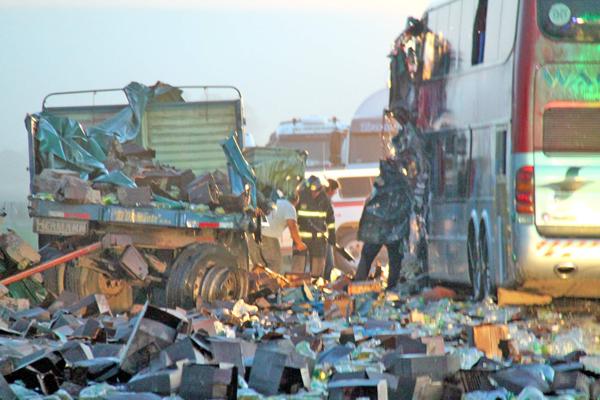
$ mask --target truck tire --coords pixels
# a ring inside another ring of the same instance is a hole
[[[246,272],[240,268],[232,268],[219,266],[215,266],[208,271],[204,277],[202,287],[201,296],[202,302],[211,303],[217,300],[228,300],[235,301],[246,296],[248,288],[248,280],[246,276]]]
[[[65,280],[65,289],[74,293],[80,298],[95,294],[104,294],[113,312],[125,312],[130,310],[133,304],[133,288],[126,280],[114,280],[99,272],[91,269],[74,266],[66,269]]]
[[[176,308],[180,303],[181,294],[178,289],[177,285],[183,281],[183,276],[182,276],[184,269],[182,266],[192,261],[195,256],[197,256],[198,248],[201,244],[192,244],[183,249],[177,256],[169,269],[165,295],[166,307]]]
[[[208,302],[228,299],[233,301],[246,296],[248,288],[248,280],[247,273],[237,267],[237,260],[227,249],[219,244],[204,243],[190,246],[183,251],[175,261],[167,282],[166,297],[168,307],[181,307],[187,309],[195,307],[198,299]]]
[[[354,256],[356,262],[351,262],[342,257],[341,255],[335,252],[334,256],[335,262],[335,267],[347,274],[355,274],[357,270],[363,245],[363,244],[357,237],[358,233],[356,229],[344,230],[338,239],[338,243]],[[383,265],[387,265],[388,261],[387,248],[384,246],[375,259],[374,264],[379,262]]]
[[[66,264],[61,264],[42,272],[44,288],[53,296],[58,297],[64,290],[64,284]],[[63,255],[63,253],[54,247],[44,247],[40,252],[41,258],[41,262],[52,260]]]

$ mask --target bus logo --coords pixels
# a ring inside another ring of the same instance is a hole
[[[549,18],[552,23],[557,26],[564,26],[570,21],[571,17],[571,11],[568,6],[562,3],[556,3],[550,8],[549,13]]]
[[[567,171],[565,177],[562,181],[551,183],[543,186],[549,188],[555,191],[555,199],[560,200],[565,200],[569,198],[573,193],[592,181],[585,181],[580,179],[578,175],[581,167],[570,167]]]

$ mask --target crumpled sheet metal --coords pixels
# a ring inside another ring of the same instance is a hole
[[[281,190],[285,196],[289,196],[294,193],[299,183],[304,177],[307,156],[306,152],[284,148],[257,147],[253,148],[244,149],[244,156],[252,166],[256,175],[259,190],[269,198],[274,199],[278,198],[275,190]]]
[[[121,143],[133,140],[138,136],[146,105],[153,100],[159,100],[170,92],[180,90],[164,84],[150,87],[133,81],[123,89],[130,104],[112,117],[86,130],[76,121],[68,118],[54,115],[46,111],[26,117],[26,128],[32,129],[31,117],[37,121],[37,134],[35,135],[44,168],[65,168],[78,171],[84,177],[93,173],[97,176],[104,176],[102,182],[110,182],[119,185],[131,185],[122,176],[110,175],[104,164],[113,141]]]
[[[359,239],[368,243],[389,243],[407,238],[409,233],[409,223],[413,202],[412,190],[400,160],[390,160],[380,160],[380,176],[374,181],[372,193],[365,204],[360,221],[358,235]]]

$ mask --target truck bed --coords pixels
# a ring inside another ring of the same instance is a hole
[[[33,199],[31,203],[31,216],[35,218],[34,223],[34,230],[39,233],[61,235],[70,235],[85,234],[88,228],[85,222],[89,221],[104,224],[117,224],[144,225],[173,228],[243,230],[246,217],[241,213],[218,214],[211,211],[203,212],[198,212],[190,210],[178,210],[147,207],[143,208],[139,207],[131,208],[114,205],[99,205],[91,204],[75,205],[45,200]]]

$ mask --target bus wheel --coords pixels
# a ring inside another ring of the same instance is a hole
[[[65,280],[65,289],[74,293],[80,298],[95,294],[104,294],[113,312],[122,312],[129,311],[133,304],[133,288],[126,280],[114,279],[100,272],[87,268],[74,266],[66,269]]]
[[[480,230],[479,249],[479,255],[480,259],[479,264],[480,265],[481,285],[482,298],[486,298],[492,294],[492,285],[491,272],[489,266],[489,251],[488,242],[486,234],[486,229],[483,225]]]
[[[479,301],[483,299],[484,296],[481,285],[482,282],[481,277],[480,258],[478,252],[477,241],[474,229],[470,224],[467,239],[467,256],[469,273],[472,289],[472,296],[475,301]]]

